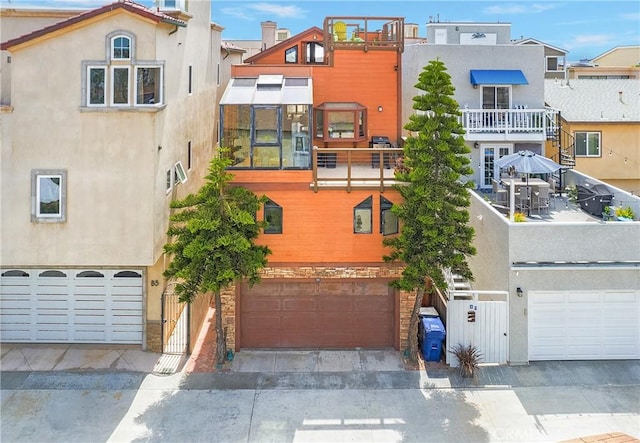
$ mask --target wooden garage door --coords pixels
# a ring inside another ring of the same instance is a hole
[[[318,282],[313,281],[295,282],[264,282],[251,288],[245,285],[241,287],[240,304],[240,345],[245,348],[374,348],[393,347],[396,315],[394,291],[385,280],[324,281]]]

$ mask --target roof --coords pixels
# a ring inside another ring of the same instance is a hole
[[[287,77],[277,75],[259,75],[258,77],[246,78],[234,78],[229,82],[225,91],[220,101],[220,105],[245,104],[261,104],[266,105],[289,104],[313,104],[313,90],[312,79],[307,77]]]
[[[521,70],[470,70],[470,80],[471,84],[476,85],[488,84],[497,85],[528,85],[528,82]]]
[[[248,58],[243,62],[250,64],[263,57],[274,52],[281,50],[281,48],[285,47],[289,45],[294,41],[297,41],[302,39],[309,35],[318,33],[323,34],[323,30],[318,27],[314,26],[293,36],[288,39],[281,42],[276,43],[275,45]]]
[[[560,110],[564,119],[573,122],[640,122],[640,82],[636,79],[573,79],[569,81],[546,79],[545,84],[545,101],[548,106]]]
[[[595,63],[600,59],[614,52],[616,52],[620,50],[631,50],[636,49],[640,51],[640,46],[638,45],[629,45],[625,46],[618,46],[611,49],[597,56],[590,60],[591,62]],[[640,62],[640,60],[637,61]]]
[[[168,15],[154,10],[129,0],[123,0],[84,12],[57,23],[34,31],[28,34],[6,41],[1,44],[0,49],[6,50],[49,34],[69,27],[90,19],[116,10],[121,9],[156,22],[160,22],[183,27],[186,26],[186,22],[182,20],[174,18]]]
[[[522,38],[524,39],[519,39],[513,40],[513,44],[516,45],[522,45],[532,43],[541,45],[563,53],[567,55],[568,51],[558,47],[549,44],[533,38]]]

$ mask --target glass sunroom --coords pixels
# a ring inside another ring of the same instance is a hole
[[[252,78],[233,78],[224,93],[220,103],[221,129],[221,145],[235,149],[236,164],[232,168],[249,169],[311,169],[311,112],[313,95],[311,78],[299,77],[285,77],[281,75],[260,75]]]

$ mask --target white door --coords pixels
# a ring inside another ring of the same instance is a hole
[[[555,292],[551,291],[529,292],[528,309],[528,360],[532,360],[640,359],[640,291],[609,291],[569,291]]]
[[[99,343],[142,344],[142,301],[143,287],[141,270],[31,269],[2,270],[0,278],[0,341],[7,342],[74,343]]]
[[[504,156],[513,153],[513,145],[509,144],[481,144],[481,150],[482,154],[481,161],[481,169],[480,188],[492,188],[492,180],[498,172],[496,170],[495,161]]]
[[[447,363],[454,367],[458,365],[456,358],[450,350],[457,345],[473,345],[477,347],[482,355],[481,363],[507,364],[508,358],[508,301],[478,301],[476,296],[474,300],[456,299],[455,297],[448,302],[447,309],[447,328],[446,333]]]

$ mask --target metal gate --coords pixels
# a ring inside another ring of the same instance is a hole
[[[189,342],[190,304],[179,302],[178,295],[174,292],[175,283],[169,283],[165,289],[162,296],[162,322],[163,354],[188,354]]]
[[[482,354],[482,363],[506,364],[508,359],[508,292],[504,291],[450,291],[447,309],[446,339],[447,345],[446,361],[454,368],[459,364],[450,349],[458,344],[476,346]]]

